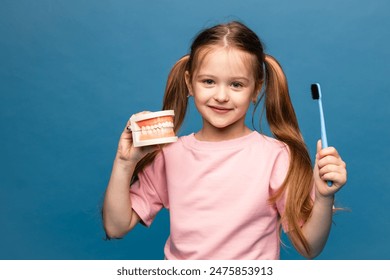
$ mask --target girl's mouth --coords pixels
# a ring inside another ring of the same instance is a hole
[[[209,106],[209,108],[215,112],[220,114],[224,114],[229,112],[233,109],[219,106]]]

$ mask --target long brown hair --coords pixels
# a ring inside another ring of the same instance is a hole
[[[226,24],[222,24],[203,30],[194,40],[189,54],[182,57],[173,67],[168,77],[164,97],[162,109],[175,109],[175,133],[180,129],[186,114],[188,89],[185,80],[186,70],[192,76],[204,56],[206,51],[215,46],[220,46],[234,48],[245,51],[253,56],[252,64],[258,92],[262,89],[256,108],[264,98],[265,112],[270,129],[275,138],[285,143],[289,147],[290,159],[289,169],[283,184],[278,192],[268,199],[270,203],[275,203],[283,194],[287,194],[285,211],[280,220],[287,225],[289,230],[289,235],[293,244],[302,244],[307,253],[311,252],[308,243],[301,231],[301,223],[306,221],[310,215],[313,204],[310,195],[313,183],[313,174],[310,156],[301,134],[296,116],[290,97],[286,78],[282,68],[275,58],[264,53],[263,45],[257,35],[242,23],[234,21]],[[136,179],[138,172],[144,168],[147,164],[151,163],[158,152],[146,156],[136,167],[133,179]]]

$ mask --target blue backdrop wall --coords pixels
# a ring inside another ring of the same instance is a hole
[[[302,130],[313,158],[316,140],[320,137],[318,107],[310,97],[310,83],[321,82],[330,144],[336,146],[348,164],[349,182],[337,196],[337,205],[351,210],[336,214],[329,242],[319,259],[390,259],[390,218],[389,159],[390,16],[390,2],[385,0],[361,1],[348,0],[304,1],[277,0],[182,1],[178,0],[155,1],[53,0],[20,1],[1,0],[0,23],[0,259],[162,259],[164,242],[168,235],[169,225],[167,211],[161,211],[150,229],[139,226],[122,240],[105,241],[100,218],[100,210],[119,136],[129,116],[138,111],[160,109],[166,77],[173,63],[187,52],[192,38],[202,28],[230,20],[241,20],[258,33],[267,46],[267,52],[279,59],[288,77],[292,97]],[[192,104],[181,134],[199,130],[199,118]],[[282,259],[302,259],[288,244],[282,250]]]

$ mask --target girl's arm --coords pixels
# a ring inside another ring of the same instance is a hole
[[[132,210],[132,206],[129,191],[131,177],[135,168],[135,164],[128,162],[116,157],[114,161],[111,176],[106,190],[103,207],[103,224],[107,235],[111,238],[119,238],[123,236],[135,226],[140,221],[138,215]]]
[[[309,244],[311,250],[309,256],[305,251],[302,246],[297,245],[297,250],[303,255],[308,258],[313,258],[319,255],[325,246],[331,227],[332,223],[334,196],[337,191],[346,183],[347,177],[346,164],[341,158],[336,149],[332,147],[326,148],[321,150],[321,141],[318,141],[317,146],[317,153],[314,168],[315,199],[311,215],[302,228],[302,231]],[[333,185],[329,187],[326,181],[332,181]]]
[[[132,134],[127,128],[130,124],[129,122],[122,133],[119,141],[118,148],[114,162],[110,179],[106,191],[103,206],[103,223],[107,236],[113,238],[119,238],[123,236],[132,229],[140,220],[140,219],[136,212],[132,210],[132,206],[129,192],[130,190],[130,182],[136,165],[146,154],[155,150],[157,146],[152,146],[137,148],[133,147]]]

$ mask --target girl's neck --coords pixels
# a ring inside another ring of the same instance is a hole
[[[195,134],[195,138],[200,141],[216,142],[229,140],[245,136],[251,133],[252,131],[247,126],[243,126],[242,129],[238,130],[236,129],[232,130],[228,128],[219,129],[214,127],[215,128],[207,128],[203,127],[201,130],[196,133]]]

